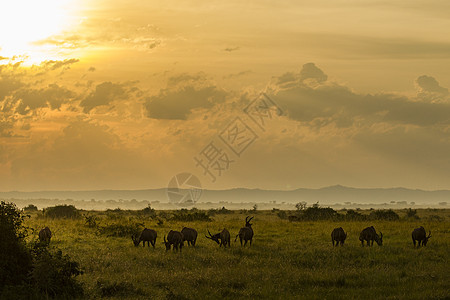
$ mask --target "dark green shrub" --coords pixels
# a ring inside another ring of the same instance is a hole
[[[89,228],[95,228],[99,225],[97,224],[98,218],[96,216],[92,215],[84,215],[85,219],[85,226]]]
[[[45,217],[54,218],[62,218],[75,219],[80,217],[81,215],[79,211],[72,205],[57,205],[57,206],[45,208],[43,211]]]
[[[286,219],[287,217],[287,215],[286,211],[282,210],[280,210],[277,214],[278,217],[282,219]]]
[[[305,209],[300,212],[299,217],[303,220],[311,221],[320,220],[326,220],[335,219],[339,217],[337,212],[333,209],[329,207],[320,207],[317,203],[310,207],[309,207]]]
[[[181,209],[181,210],[174,213],[173,214],[171,220],[176,221],[181,221],[185,222],[194,221],[212,221],[212,220],[208,215],[207,213],[202,211],[198,211],[197,209],[189,211],[186,209]]]
[[[83,295],[83,288],[76,282],[75,277],[81,273],[76,262],[70,260],[68,256],[63,256],[61,250],[55,249],[49,250],[47,244],[37,242],[27,245],[24,240],[27,234],[26,228],[23,225],[24,216],[20,210],[12,203],[6,203],[2,201],[0,207],[0,299],[44,299],[49,297],[59,299],[74,298]]]
[[[410,208],[406,210],[406,218],[409,219],[419,220],[420,219],[418,215],[417,214],[417,210],[414,210]]]
[[[37,206],[33,205],[34,204],[30,204],[22,209],[24,210],[22,211],[30,212],[34,212],[38,211],[38,210]]]
[[[19,285],[27,282],[27,276],[32,264],[32,257],[26,246],[25,239],[27,232],[26,228],[23,225],[24,218],[27,217],[12,203],[7,203],[1,200],[0,207],[0,279],[0,294],[4,287],[10,285]]]
[[[61,250],[57,249],[50,250],[38,242],[33,250],[34,250],[35,256],[31,273],[31,279],[36,290],[43,295],[47,295],[53,298],[75,298],[83,295],[83,288],[74,278],[82,273],[77,263],[71,260],[69,256],[63,255]]]
[[[133,223],[131,224],[111,224],[104,226],[99,227],[98,229],[99,233],[105,235],[109,237],[129,237],[133,235],[140,234],[144,227],[145,227],[144,224],[140,223]]]
[[[367,216],[363,215],[355,210],[350,209],[348,210],[347,211],[345,217],[346,220],[355,221],[362,221],[367,219]]]
[[[208,214],[209,216],[213,216],[217,214],[233,214],[233,212],[234,211],[226,209],[223,205],[223,207],[219,209],[212,209],[208,210]]]
[[[155,209],[153,209],[149,204],[147,207],[143,209],[138,211],[138,214],[144,216],[152,218],[156,217],[157,214],[156,213]]]
[[[370,213],[369,218],[373,220],[387,220],[392,221],[399,220],[400,218],[398,214],[393,211],[394,210],[388,209],[390,210],[375,210]]]

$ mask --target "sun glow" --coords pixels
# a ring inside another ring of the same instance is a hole
[[[74,23],[74,3],[76,0],[13,0],[1,2],[0,9],[2,12],[0,19],[0,56],[11,58],[15,56],[20,56],[27,57],[27,62],[38,63],[43,60],[54,59],[59,56],[53,47],[41,43],[35,44],[38,42],[69,29]]]

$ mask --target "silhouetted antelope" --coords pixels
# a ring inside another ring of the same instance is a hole
[[[48,227],[44,227],[46,228],[41,229],[39,233],[39,238],[40,242],[46,243],[50,243],[50,242],[52,235],[51,231]]]
[[[195,247],[197,236],[198,234],[196,230],[191,228],[184,227],[181,231],[181,232],[183,235],[183,241],[187,241],[187,244]]]
[[[171,230],[168,234],[167,236],[167,240],[166,241],[166,236],[164,236],[164,243],[166,247],[166,251],[169,251],[171,247],[172,244],[173,246],[173,250],[176,251],[180,250],[181,253],[182,249],[182,248],[184,244],[183,241],[183,234],[177,231],[175,231]]]
[[[371,227],[364,228],[360,234],[359,240],[361,241],[362,246],[364,246],[364,241],[367,241],[367,245],[369,246],[373,246],[373,242],[375,241],[380,247],[382,245],[382,241],[383,235],[380,231],[380,236],[377,234],[375,229],[372,225]]]
[[[145,247],[145,245],[146,241],[149,248],[151,242],[152,247],[155,248],[156,240],[157,236],[157,232],[155,230],[144,228],[139,237],[136,235],[132,235],[132,239],[136,247],[139,246],[139,245],[142,240],[143,244],[143,247]]]
[[[214,241],[221,247],[222,245],[225,247],[228,245],[229,248],[231,246],[230,241],[230,234],[228,230],[227,229],[223,229],[222,232],[212,235],[208,229],[209,236],[210,235],[209,237],[205,235],[205,237]]]
[[[347,233],[345,233],[342,227],[338,227],[340,228],[336,228],[332,231],[331,236],[333,246],[338,246],[340,242],[341,246],[343,246],[347,236]],[[336,245],[335,243],[336,241]]]
[[[419,248],[422,243],[422,246],[426,246],[427,243],[429,238],[431,237],[431,231],[429,231],[429,235],[427,237],[426,232],[423,226],[420,226],[420,227],[413,230],[412,234],[412,238],[413,242],[415,248],[417,240]]]
[[[248,220],[249,216],[246,217],[246,222],[245,227],[241,228],[238,234],[235,239],[235,243],[237,239],[237,237],[239,237],[241,246],[242,246],[242,242],[244,239],[244,248],[247,243],[249,240],[250,242],[250,247],[252,244],[252,240],[254,233],[252,227],[251,228],[252,224],[249,222],[255,217],[252,217],[249,219]]]

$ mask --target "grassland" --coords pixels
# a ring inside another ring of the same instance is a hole
[[[49,219],[32,215],[26,225],[38,229],[48,225],[53,231],[52,245],[61,249],[79,264],[85,273],[77,278],[83,283],[86,298],[110,297],[114,299],[256,299],[260,298],[271,299],[444,299],[450,298],[450,276],[448,259],[450,247],[449,228],[450,210],[433,211],[419,210],[421,220],[346,222],[319,221],[313,222],[289,222],[268,211],[254,213],[253,227],[255,235],[252,247],[241,248],[238,242],[234,243],[234,237],[244,223],[245,215],[238,212],[225,215],[215,215],[212,222],[165,222],[158,227],[156,220],[131,214],[115,216],[97,212],[100,224],[143,222],[146,227],[158,230],[157,248],[135,247],[130,237],[109,237],[98,233],[98,229],[86,227],[84,219]],[[171,229],[180,230],[184,226],[195,228],[200,232],[196,248],[184,247],[182,253],[166,252],[162,243],[162,237]],[[384,234],[383,246],[361,247],[358,237],[361,229],[371,225]],[[208,227],[211,232],[217,232],[225,227],[232,233],[232,248],[223,249],[203,236]],[[411,230],[421,225],[432,232],[432,237],[426,247],[414,249],[411,240]],[[341,226],[349,233],[344,247],[332,248],[330,234],[332,229]],[[431,214],[440,215],[444,221],[431,221],[427,216]]]

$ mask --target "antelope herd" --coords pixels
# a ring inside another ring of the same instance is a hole
[[[196,230],[192,228],[184,227],[181,232],[172,230],[163,239],[163,243],[166,247],[166,251],[172,250],[181,252],[185,241],[189,245],[195,247],[198,234]],[[359,236],[361,242],[361,246],[364,246],[364,240],[368,246],[373,246],[374,241],[381,247],[383,243],[383,233],[378,234],[372,225],[362,230]],[[142,241],[144,248],[146,241],[149,248],[151,244],[155,249],[157,234],[156,230],[144,228],[140,235],[132,235],[131,237],[136,248]],[[236,243],[238,236],[241,246],[245,247],[249,241],[251,247],[254,234],[250,221],[255,217],[247,216],[245,220],[245,226],[241,228],[235,238]],[[426,246],[428,241],[431,236],[431,230],[427,236],[425,228],[421,226],[412,231],[412,238],[414,247],[418,247],[422,246]],[[209,236],[205,235],[205,237],[217,243],[221,247],[231,247],[230,238],[230,234],[228,230],[224,228],[221,232],[213,235],[208,231]],[[331,233],[331,238],[333,247],[339,245],[343,246],[348,234],[340,227],[334,229]],[[39,242],[49,244],[52,236],[51,231],[47,226],[39,231]]]

